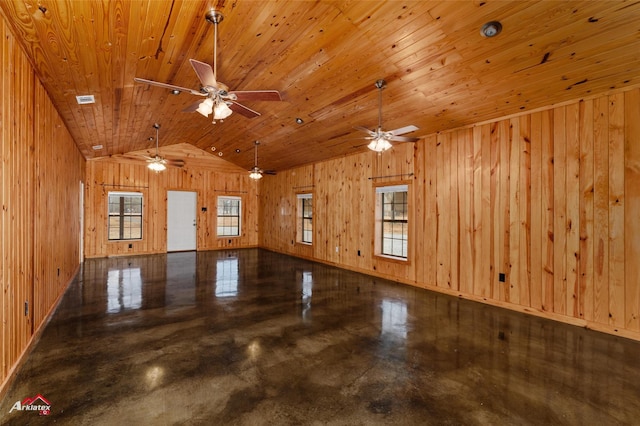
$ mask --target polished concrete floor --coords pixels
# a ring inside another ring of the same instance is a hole
[[[0,406],[1,424],[172,425],[373,425],[378,424],[409,425],[593,425],[640,424],[640,343],[536,318],[262,250],[252,249],[87,260]],[[32,411],[11,410],[17,402],[40,394],[50,403],[51,413],[46,417]]]

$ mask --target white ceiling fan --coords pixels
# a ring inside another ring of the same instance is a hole
[[[255,145],[254,152],[254,167],[249,170],[249,177],[255,180],[258,180],[262,178],[263,174],[275,175],[277,173],[272,170],[264,170],[258,167],[258,147],[260,143],[259,141],[255,141],[254,144]]]
[[[223,15],[215,10],[209,10],[205,16],[206,21],[214,25],[214,48],[213,69],[209,64],[192,59],[189,60],[201,83],[201,89],[197,90],[154,81],[140,78],[133,78],[137,82],[170,89],[175,94],[186,92],[198,96],[205,97],[204,101],[199,101],[184,109],[183,112],[198,112],[207,117],[213,113],[213,124],[218,120],[223,120],[234,112],[249,118],[260,116],[261,114],[237,102],[240,101],[282,101],[280,93],[276,90],[230,91],[228,87],[217,80],[217,31],[218,25],[223,19]]]
[[[415,131],[419,129],[417,126],[411,125],[389,131],[384,131],[382,128],[382,90],[385,88],[386,84],[385,80],[380,79],[375,82],[376,89],[378,88],[379,101],[378,114],[378,127],[374,130],[370,130],[367,128],[358,126],[356,129],[361,130],[369,134],[370,136],[363,138],[372,141],[366,146],[370,149],[376,152],[382,152],[387,150],[392,147],[391,141],[402,142],[416,142],[420,139],[416,137],[406,137],[401,135]]]

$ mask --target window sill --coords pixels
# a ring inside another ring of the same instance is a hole
[[[378,260],[382,260],[400,264],[409,265],[410,263],[409,259],[407,258],[396,257],[382,254],[377,254],[373,256]]]

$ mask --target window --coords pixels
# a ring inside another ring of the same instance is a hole
[[[240,236],[241,212],[241,201],[240,197],[230,197],[227,196],[223,197],[218,197],[217,210],[217,236]]]
[[[312,244],[313,224],[312,216],[313,216],[312,194],[308,193],[297,195],[298,202],[297,215],[298,224],[297,225],[297,241],[308,244]]]
[[[110,192],[108,195],[108,240],[131,240],[142,239],[142,214],[143,198],[141,193]]]
[[[408,246],[408,185],[395,185],[395,186],[376,187],[377,224],[376,235],[376,253],[378,254],[406,259]]]

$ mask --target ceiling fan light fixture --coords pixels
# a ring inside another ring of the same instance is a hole
[[[206,117],[207,117],[213,112],[213,108],[214,104],[213,100],[209,98],[208,98],[199,104],[199,105],[196,111],[202,115]]]
[[[214,117],[212,117],[216,120],[222,120],[226,118],[232,114],[232,111],[226,103],[226,102],[222,101],[218,101],[213,109]]]
[[[156,172],[157,173],[166,170],[166,165],[158,158],[155,159],[155,160],[149,163],[147,167],[151,170]]]
[[[392,147],[392,144],[386,139],[382,137],[381,137],[374,139],[368,144],[368,148],[373,151],[378,152],[382,152],[386,151]]]
[[[256,180],[258,180],[262,178],[262,174],[258,171],[256,170],[252,170],[249,175],[250,178]]]

